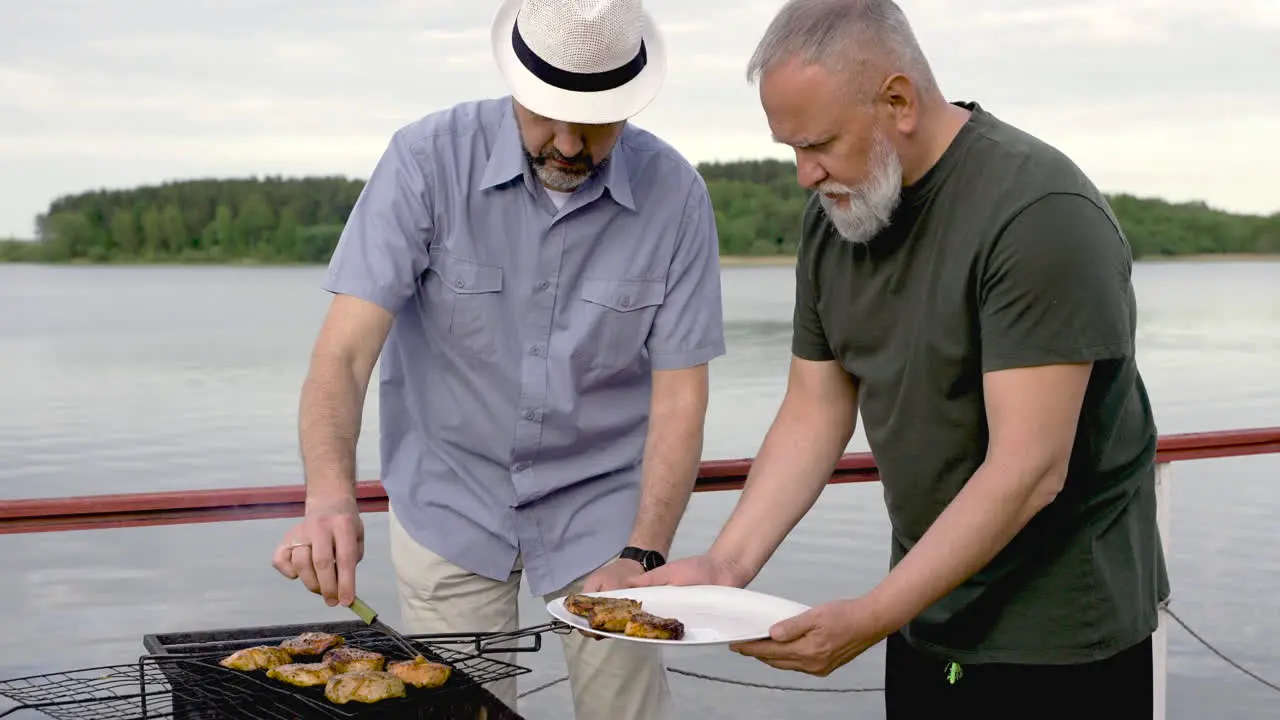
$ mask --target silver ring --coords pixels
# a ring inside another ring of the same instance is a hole
[[[312,543],[306,542],[296,542],[286,546],[286,549],[292,549],[300,547],[310,547]]]

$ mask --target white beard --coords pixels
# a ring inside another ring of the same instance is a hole
[[[830,181],[819,184],[818,192],[841,196],[845,202],[839,205],[824,194],[819,196],[821,204],[838,232],[846,241],[865,244],[886,227],[901,198],[902,186],[902,166],[894,147],[880,131],[875,132],[870,163],[871,177],[856,189]]]

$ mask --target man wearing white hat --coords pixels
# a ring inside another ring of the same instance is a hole
[[[395,133],[349,218],[323,286],[335,296],[314,351],[300,406],[300,440],[307,485],[307,514],[276,549],[273,565],[334,605],[353,601],[355,567],[363,555],[363,529],[354,498],[355,452],[367,382],[379,356],[382,481],[390,498],[390,553],[397,575],[404,630],[412,633],[506,631],[519,627],[517,600],[522,576],[544,601],[576,591],[614,588],[663,563],[692,490],[700,457],[710,360],[724,353],[716,226],[707,188],[697,171],[667,143],[626,122],[655,98],[667,70],[662,37],[638,0],[506,0],[497,12],[492,31],[493,53],[513,97],[461,103],[408,124]],[[578,720],[661,720],[672,712],[662,657],[652,645],[572,635],[564,643]],[[517,683],[510,679],[486,687],[514,708]]]

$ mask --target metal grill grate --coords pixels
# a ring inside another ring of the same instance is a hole
[[[0,718],[22,709],[37,710],[57,720],[133,720],[144,718],[172,717],[172,702],[163,677],[153,668],[143,668],[138,665],[116,665],[30,676],[0,681],[0,695],[16,703],[17,707],[0,711]],[[142,676],[147,672],[153,674],[149,679]]]
[[[417,688],[406,686],[406,697],[384,700],[371,705],[355,703],[336,705],[325,699],[323,686],[297,687],[266,678],[265,672],[246,672],[226,669],[217,664],[226,652],[146,657],[143,662],[159,668],[175,698],[183,700],[184,716],[199,712],[201,704],[218,708],[222,717],[262,718],[262,703],[270,703],[295,716],[323,718],[457,718],[469,708],[479,709],[486,698],[476,692],[480,685],[529,672],[526,668],[489,658],[453,650],[410,637],[409,639],[425,658],[453,666],[449,682],[438,688]],[[395,642],[373,631],[357,630],[343,633],[347,645],[383,653],[389,662],[408,658]],[[237,712],[241,707],[247,710],[243,715]],[[236,643],[245,648],[253,644]]]
[[[341,634],[347,645],[383,653],[389,662],[408,658],[395,642],[360,622],[230,630],[145,637],[144,644],[150,652],[136,663],[45,674],[0,681],[0,698],[8,698],[19,706],[6,710],[0,703],[0,718],[23,709],[37,710],[56,720],[146,720],[164,718],[179,720],[298,720],[304,718],[405,718],[411,720],[444,720],[487,715],[490,720],[521,720],[484,688],[484,684],[530,672],[527,668],[487,657],[477,652],[466,652],[445,647],[452,644],[478,648],[485,634],[411,636],[409,640],[426,659],[452,666],[449,682],[438,688],[405,687],[407,696],[367,705],[356,703],[337,705],[324,698],[324,687],[299,688],[267,678],[264,671],[246,672],[223,668],[217,661],[237,650],[258,645],[274,645],[301,632],[316,630]]]

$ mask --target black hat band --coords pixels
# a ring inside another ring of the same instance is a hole
[[[615,89],[624,85],[637,77],[647,64],[647,56],[645,44],[642,40],[637,54],[629,62],[615,69],[593,73],[582,73],[564,70],[550,64],[537,55],[524,41],[519,32],[518,23],[513,23],[512,43],[515,54],[527,70],[543,82],[566,91],[581,92],[599,92]]]

